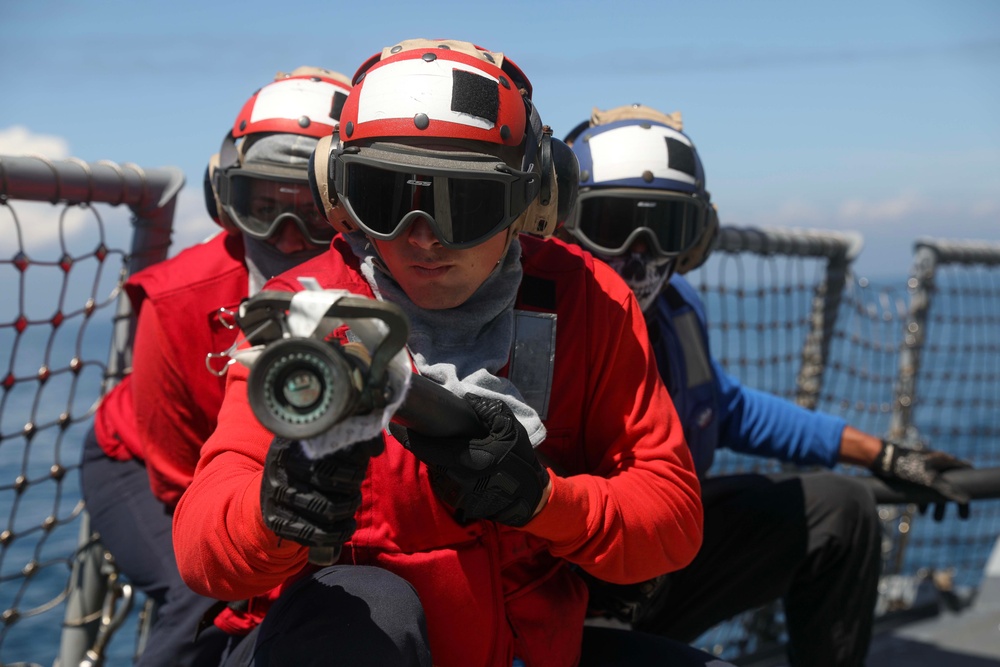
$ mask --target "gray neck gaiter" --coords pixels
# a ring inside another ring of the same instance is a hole
[[[419,372],[460,396],[470,392],[482,396],[503,399],[525,427],[533,445],[537,445],[545,438],[545,429],[537,413],[525,403],[519,391],[509,380],[495,375],[507,362],[512,349],[514,334],[514,317],[513,308],[522,276],[520,244],[515,235],[505,256],[479,289],[464,303],[454,309],[428,310],[417,307],[387,272],[374,247],[361,232],[345,234],[355,254],[361,261],[361,271],[378,299],[398,304],[409,319],[411,327],[408,348]]]
[[[245,251],[245,259],[249,272],[248,294],[252,296],[259,292],[267,281],[307,260],[317,256],[326,251],[326,247],[316,247],[289,254],[283,253],[265,241],[252,238],[244,234],[243,238]]]

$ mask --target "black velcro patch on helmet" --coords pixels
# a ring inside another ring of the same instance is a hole
[[[688,145],[676,139],[669,137],[665,137],[666,145],[668,156],[668,168],[683,172],[693,177],[696,177],[696,170],[694,153],[692,148]]]
[[[344,93],[339,91],[334,93],[331,104],[330,117],[335,120],[339,120],[348,96]]]
[[[498,116],[499,98],[498,84],[492,79],[462,70],[454,69],[451,108],[454,112],[472,115],[489,121],[495,124]]]

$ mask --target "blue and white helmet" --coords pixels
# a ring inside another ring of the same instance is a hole
[[[627,118],[593,126],[593,118],[576,137],[566,137],[571,141],[581,167],[580,188],[639,188],[680,192],[705,197],[705,176],[701,161],[691,139],[680,130],[679,118],[676,114],[661,121],[642,118]],[[629,110],[642,109],[630,105]]]
[[[718,219],[705,186],[705,174],[699,155],[691,139],[683,131],[679,112],[668,115],[640,105],[630,105],[602,112],[595,109],[590,120],[580,124],[566,137],[580,164],[580,188],[576,204],[565,221],[565,231],[582,245],[612,265],[632,287],[644,309],[650,304],[674,271],[686,272],[698,266],[705,260],[718,227]]]

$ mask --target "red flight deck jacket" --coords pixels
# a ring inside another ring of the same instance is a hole
[[[139,459],[146,463],[154,495],[169,508],[173,508],[193,477],[202,445],[214,430],[225,389],[225,378],[208,372],[205,355],[225,351],[239,337],[239,329],[227,328],[225,318],[220,316],[220,308],[235,309],[248,294],[248,270],[243,261],[243,241],[240,235],[221,233],[211,239],[182,251],[176,256],[134,274],[124,286],[138,320],[133,349],[132,372],[103,398],[95,416],[95,435],[104,453],[117,460]]]
[[[703,538],[699,483],[672,402],[658,375],[641,312],[631,290],[612,270],[583,251],[553,239],[542,240],[521,235],[524,276],[518,307],[538,310],[524,292],[526,285],[550,291],[557,319],[554,373],[546,426],[548,434],[540,449],[562,473],[553,474],[549,503],[522,529],[483,520],[460,526],[432,491],[425,466],[386,432],[386,451],[370,460],[354,533],[339,562],[381,566],[406,579],[415,587],[425,610],[433,662],[440,667],[509,667],[515,654],[528,664],[571,667],[578,664],[588,589],[571,564],[612,583],[634,583],[686,566],[694,556]],[[306,547],[279,538],[264,526],[259,502],[262,468],[272,437],[253,416],[246,395],[247,368],[235,363],[231,368],[217,428],[204,446],[195,476],[174,514],[174,545],[181,574],[192,590],[227,601],[249,598],[299,576],[308,569]],[[328,252],[271,281],[264,289],[298,291],[297,276],[314,276],[323,287],[345,289],[366,297],[372,294],[346,241],[338,237]]]

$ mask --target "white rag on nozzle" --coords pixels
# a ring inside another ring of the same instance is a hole
[[[292,295],[286,322],[287,337],[322,340],[342,324],[346,324],[371,355],[389,332],[387,325],[381,320],[373,318],[342,318],[326,314],[343,297],[360,298],[345,290],[324,290],[313,277],[298,277],[305,290]],[[321,435],[303,440],[304,449],[310,457],[317,458],[355,443],[376,437],[384,430],[403,401],[410,385],[411,369],[410,360],[405,347],[395,354],[387,366],[387,382],[391,398],[385,407],[363,415],[354,415],[343,420]],[[245,366],[252,367],[264,349],[264,344],[234,352],[232,356]]]

